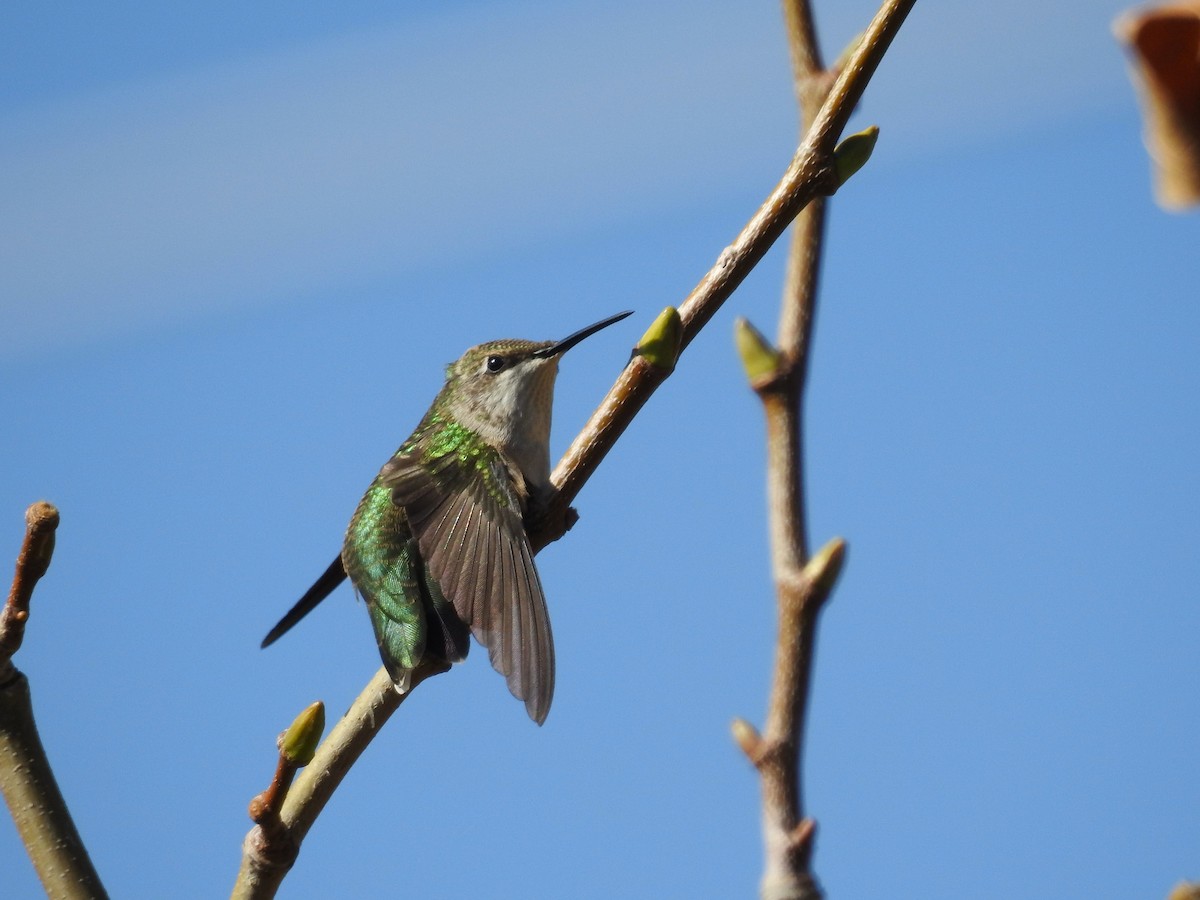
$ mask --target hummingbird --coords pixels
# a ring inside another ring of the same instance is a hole
[[[349,523],[339,557],[262,640],[265,648],[296,624],[348,576],[369,613],[382,661],[398,691],[407,692],[413,670],[428,659],[456,663],[466,658],[472,634],[487,649],[491,663],[537,724],[543,724],[551,705],[555,674],[553,640],[545,600],[527,534],[527,523],[551,494],[549,446],[553,392],[560,357],[582,340],[632,314],[626,310],[556,341],[498,340],[474,346],[447,367],[445,384],[412,434],[386,462],[365,493]]]

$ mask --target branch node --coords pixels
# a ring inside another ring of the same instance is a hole
[[[746,720],[739,717],[734,719],[731,724],[731,731],[735,741],[751,763],[758,768],[762,760],[764,751],[762,738],[756,728]]]
[[[270,786],[251,800],[248,807],[249,816],[256,826],[248,833],[244,844],[243,867],[249,880],[244,885],[240,876],[238,885],[247,887],[253,881],[262,878],[267,871],[282,873],[290,869],[299,854],[299,841],[282,818],[281,811],[297,770],[311,763],[325,726],[323,702],[317,700],[300,713],[289,727],[277,739],[279,754],[276,770]]]
[[[816,821],[811,818],[803,818],[788,835],[789,843],[793,849],[809,852],[815,837],[816,829]]]
[[[325,712],[323,702],[318,700],[301,712],[286,731],[281,735],[278,743],[281,755],[294,768],[306,766],[311,762],[325,727]]]
[[[734,323],[735,343],[750,385],[760,395],[774,388],[779,384],[782,372],[785,368],[785,358],[753,324],[743,317],[738,317]]]
[[[286,872],[293,866],[298,856],[299,846],[291,837],[286,828],[276,817],[277,829],[267,825],[258,825],[247,834],[243,847],[245,859],[251,861],[259,877],[271,870]]]
[[[839,143],[834,152],[834,165],[837,183],[839,189],[858,171],[864,166],[871,157],[879,135],[879,127],[874,125],[847,137]]]
[[[814,610],[819,609],[829,598],[844,565],[847,548],[847,542],[842,537],[835,537],[825,544],[808,562],[803,569],[802,578],[810,587],[804,594],[805,604],[812,606]]]
[[[668,306],[656,318],[635,347],[634,354],[643,358],[654,368],[668,372],[673,370],[682,347],[682,323],[679,313],[674,307]]]
[[[269,816],[271,808],[268,803],[266,791],[255,796],[250,802],[248,806],[248,813],[251,820],[260,825],[264,819]]]

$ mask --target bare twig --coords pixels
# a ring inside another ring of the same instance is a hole
[[[282,818],[281,812],[296,772],[311,762],[324,729],[324,705],[319,700],[305,709],[278,739],[279,756],[275,773],[269,788],[255,797],[249,805],[249,815],[256,824],[244,840],[242,864],[233,893],[233,900],[261,896],[273,896],[283,876],[292,866],[298,854],[299,844]]]
[[[764,871],[760,889],[764,900],[808,900],[822,895],[810,868],[815,822],[805,817],[800,767],[818,613],[827,600],[844,558],[845,544],[838,538],[809,560],[803,472],[803,404],[814,319],[825,219],[824,199],[817,199],[803,209],[794,224],[780,316],[778,349],[772,347],[746,322],[738,322],[738,342],[754,387],[763,402],[766,423],[768,520],[779,620],[773,679],[765,729],[761,736],[744,719],[734,721],[734,737],[760,773],[763,797]],[[808,145],[826,117],[830,103],[865,57],[877,62],[914,2],[886,2],[839,73],[822,71],[809,0],[784,0],[784,17],[791,51],[794,86]]]
[[[793,73],[793,84],[802,113],[806,112],[809,117],[816,112],[821,102],[812,103],[806,95],[811,81],[825,74],[815,27],[811,4],[806,0],[783,0],[783,14]],[[810,123],[806,119],[805,128]]]
[[[916,0],[887,0],[838,77],[783,176],[755,214],[709,270],[670,319],[677,357],[744,279],[805,205],[837,189],[831,154],[845,124],[907,12]],[[536,552],[563,535],[571,523],[570,503],[657,387],[671,374],[672,369],[637,351],[558,464],[551,478],[556,489],[542,516],[530,526],[530,540]],[[381,668],[319,749],[313,763],[301,773],[286,800],[281,816],[297,846],[351,765],[406,696],[396,694],[385,671]],[[239,896],[272,897],[287,869],[275,868],[253,892]],[[447,669],[442,668],[414,671],[412,686]]]
[[[37,582],[47,571],[54,548],[55,534],[59,521],[58,511],[52,504],[41,501],[30,506],[26,512],[26,534],[17,559],[14,577],[6,603],[0,614],[0,685],[4,682],[12,658],[22,643],[33,590]]]
[[[420,666],[412,672],[409,693],[399,694],[382,666],[347,712],[321,744],[312,762],[300,775],[288,796],[281,814],[297,841],[301,841],[352,765],[366,748],[375,735],[420,682],[450,670],[447,664],[439,662]]]
[[[11,657],[22,644],[33,588],[49,567],[59,515],[54,506],[40,501],[27,509],[26,532],[8,599],[0,617],[0,787],[20,836],[48,896],[70,900],[107,896],[77,831],[55,779],[36,728],[28,679],[12,665]]]
[[[259,805],[252,804],[251,816],[257,823],[244,841],[242,862],[232,895],[233,900],[248,900],[274,897],[284,877],[294,863],[300,844],[339,784],[382,726],[420,682],[450,669],[446,664],[422,665],[412,673],[409,692],[401,694],[396,691],[388,673],[381,667],[347,712],[334,727],[289,789],[268,791],[269,799]]]

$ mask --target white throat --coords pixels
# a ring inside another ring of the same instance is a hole
[[[479,435],[485,442],[501,451],[521,472],[531,490],[548,488],[550,472],[549,446],[554,382],[557,374],[558,358],[526,360],[481,384],[482,390],[461,391],[452,411],[456,419]]]

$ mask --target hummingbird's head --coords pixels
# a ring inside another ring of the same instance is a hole
[[[522,340],[500,340],[477,345],[448,367],[444,394],[450,415],[458,422],[513,459],[531,483],[546,484],[549,477],[549,438],[554,384],[561,355],[587,337],[632,313],[626,312],[605,319],[560,341],[535,342]]]

